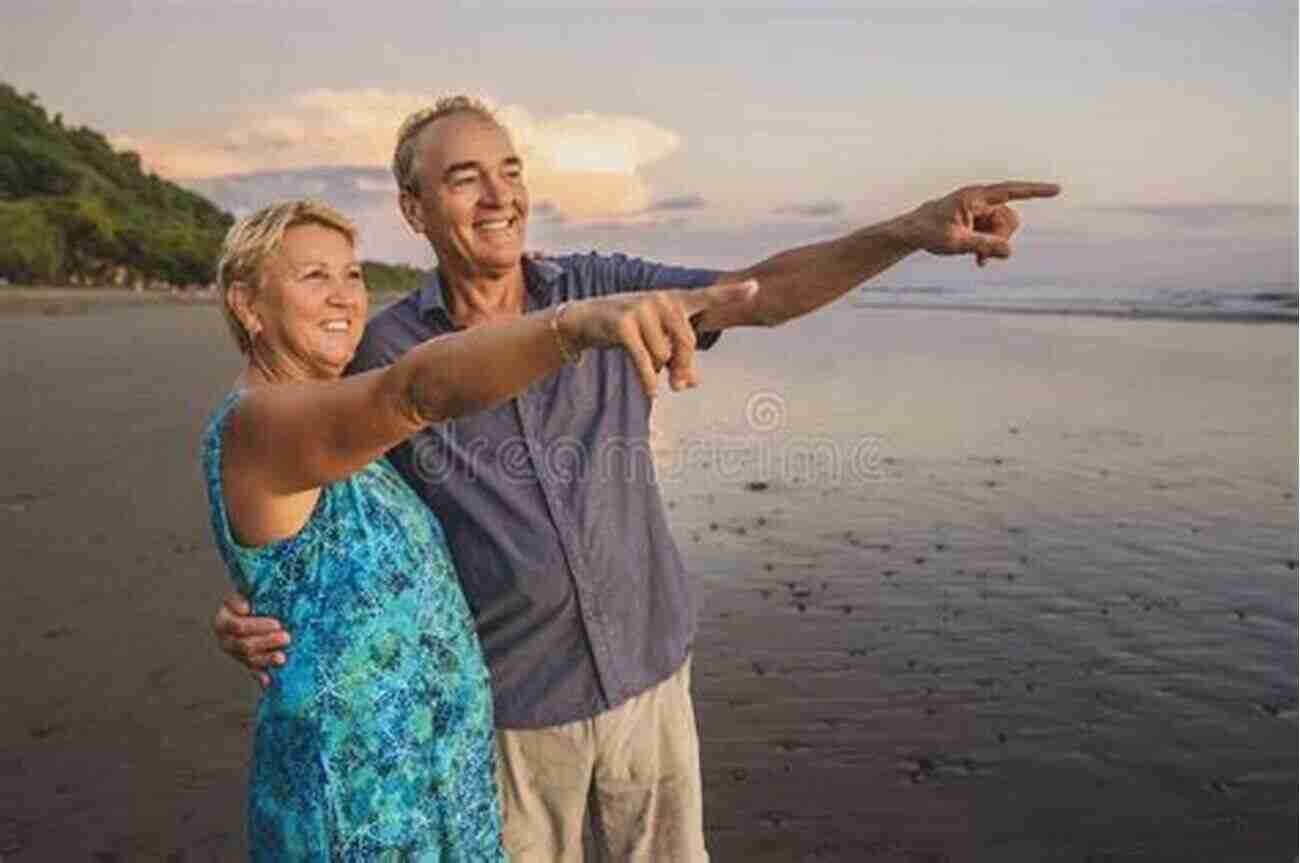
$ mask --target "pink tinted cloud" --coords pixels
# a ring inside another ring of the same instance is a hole
[[[128,133],[113,139],[117,146],[138,151],[146,165],[166,177],[189,180],[273,171],[289,171],[323,167],[387,167],[391,158],[395,132],[404,117],[434,101],[423,93],[374,89],[335,90],[319,89],[297,94],[286,102],[223,118],[211,128]],[[535,199],[549,201],[565,218],[577,220],[630,216],[647,209],[652,193],[643,173],[646,166],[673,153],[682,144],[678,134],[637,116],[579,112],[542,118],[520,105],[505,105],[497,112],[514,136],[527,167],[530,189]]]

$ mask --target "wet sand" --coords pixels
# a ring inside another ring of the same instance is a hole
[[[122,288],[24,286],[0,285],[0,317],[58,317],[77,316],[95,313],[108,309],[141,306],[189,304],[212,304],[215,296],[206,292],[136,291]]]
[[[657,407],[655,449],[671,522],[698,586],[700,629],[694,664],[710,849],[716,861],[997,860],[1294,860],[1297,822],[1296,326],[1284,324],[1203,323],[846,308],[773,332],[730,332],[702,365],[706,385]],[[194,447],[204,416],[233,378],[238,362],[214,307],[164,304],[125,308],[90,304],[76,314],[0,316],[0,592],[10,622],[0,633],[6,708],[0,712],[0,859],[27,861],[196,861],[240,859],[244,770],[255,687],[212,643],[207,623],[227,583],[210,542]]]

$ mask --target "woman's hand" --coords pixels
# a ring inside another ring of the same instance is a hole
[[[251,606],[243,596],[232,592],[219,608],[213,619],[213,631],[222,650],[247,667],[264,689],[270,682],[267,667],[283,665],[286,659],[282,650],[290,641],[289,634],[282,629],[279,621],[273,618],[252,616]]]
[[[556,322],[561,337],[579,349],[620,346],[626,350],[637,370],[647,395],[652,398],[656,395],[658,372],[666,365],[669,370],[669,385],[675,391],[698,385],[698,378],[693,365],[696,339],[690,320],[695,315],[716,308],[748,301],[757,292],[758,284],[753,280],[739,283],[721,284],[693,290],[677,289],[620,294],[574,302],[563,310]]]

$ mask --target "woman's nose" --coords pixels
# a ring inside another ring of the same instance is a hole
[[[350,306],[355,304],[359,295],[364,294],[364,286],[358,281],[348,277],[343,277],[332,280],[330,290],[327,295],[327,301],[330,305],[339,306]]]

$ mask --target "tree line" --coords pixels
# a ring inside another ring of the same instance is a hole
[[[183,283],[211,281],[220,243],[233,218],[208,200],[142,169],[138,153],[115,151],[101,134],[87,127],[65,128],[60,114],[50,118],[34,93],[21,94],[11,86],[0,82],[0,275],[13,281],[59,283],[82,278],[109,281],[129,273],[138,278]]]
[[[162,281],[177,285],[213,282],[222,239],[233,221],[232,216],[201,196],[143,169],[137,152],[115,151],[104,136],[88,127],[66,128],[61,115],[49,116],[34,92],[25,94],[0,81],[0,277],[16,283],[64,284],[69,283],[121,284]],[[428,273],[411,267],[365,262],[364,271],[368,286],[375,291],[407,291],[422,284]]]

